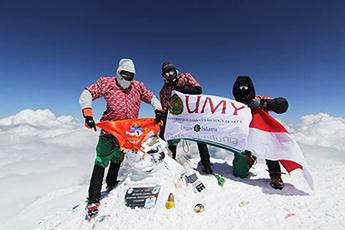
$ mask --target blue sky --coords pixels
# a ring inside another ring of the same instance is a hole
[[[293,121],[303,115],[321,112],[325,112],[332,115],[345,117],[345,77],[345,0],[323,1],[272,0],[254,1],[241,0],[233,1],[63,1],[33,1],[0,0],[0,70],[1,88],[0,92],[1,104],[0,117],[11,115],[25,108],[40,109],[48,108],[58,115],[71,115],[82,118],[78,102],[80,92],[100,76],[114,74],[119,59],[123,57],[133,58],[137,71],[136,79],[144,82],[157,95],[163,83],[160,74],[161,63],[165,60],[172,60],[182,72],[191,72],[202,85],[205,93],[231,98],[232,85],[237,75],[242,74],[250,75],[255,83],[257,94],[274,97],[281,96],[286,97],[290,103],[289,112],[278,117],[286,121]],[[104,109],[104,102],[100,99],[95,104],[95,114],[99,117]],[[141,116],[153,116],[150,106],[143,106]]]

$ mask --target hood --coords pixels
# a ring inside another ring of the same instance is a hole
[[[120,76],[120,72],[122,71],[126,71],[132,73],[136,74],[135,73],[135,68],[134,64],[132,60],[127,58],[124,58],[119,61],[119,65],[117,71],[117,75]]]
[[[235,99],[235,100],[246,104],[251,100],[255,98],[255,90],[254,85],[250,77],[248,76],[238,76],[233,86],[233,90],[232,92]],[[247,85],[249,89],[245,90],[240,90],[240,86],[243,85]]]

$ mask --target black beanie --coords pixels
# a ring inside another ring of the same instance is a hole
[[[169,61],[165,61],[162,65],[162,73],[168,72],[170,70],[176,70],[176,68],[174,64]]]

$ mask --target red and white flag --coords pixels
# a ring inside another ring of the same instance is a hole
[[[249,127],[250,127],[247,149],[253,152],[253,154],[261,158],[271,160],[278,160],[289,174],[292,170],[299,169],[303,170],[303,174],[311,189],[313,189],[313,179],[310,173],[302,151],[296,141],[292,139],[292,138],[282,124],[275,119],[267,112],[260,108],[258,108],[252,111],[252,120]]]

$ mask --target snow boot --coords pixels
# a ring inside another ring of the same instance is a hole
[[[281,191],[284,187],[284,184],[281,178],[281,171],[279,161],[276,161],[266,160],[266,163],[268,167],[269,174],[271,179],[270,182],[271,187],[275,189],[280,189]]]
[[[205,163],[201,162],[201,163],[203,167],[203,171],[207,174],[213,174],[213,170],[210,163],[208,162]]]
[[[106,192],[109,193],[110,192],[117,187],[117,186],[120,181],[116,181],[114,185],[107,185],[106,188]]]
[[[86,220],[90,220],[98,215],[100,203],[99,202],[96,202],[92,203],[88,203],[87,208],[86,206],[87,212]]]
[[[279,172],[270,172],[270,183],[271,187],[275,189],[280,189],[281,191],[284,187],[284,183],[282,179],[281,178],[281,174],[283,173]]]

